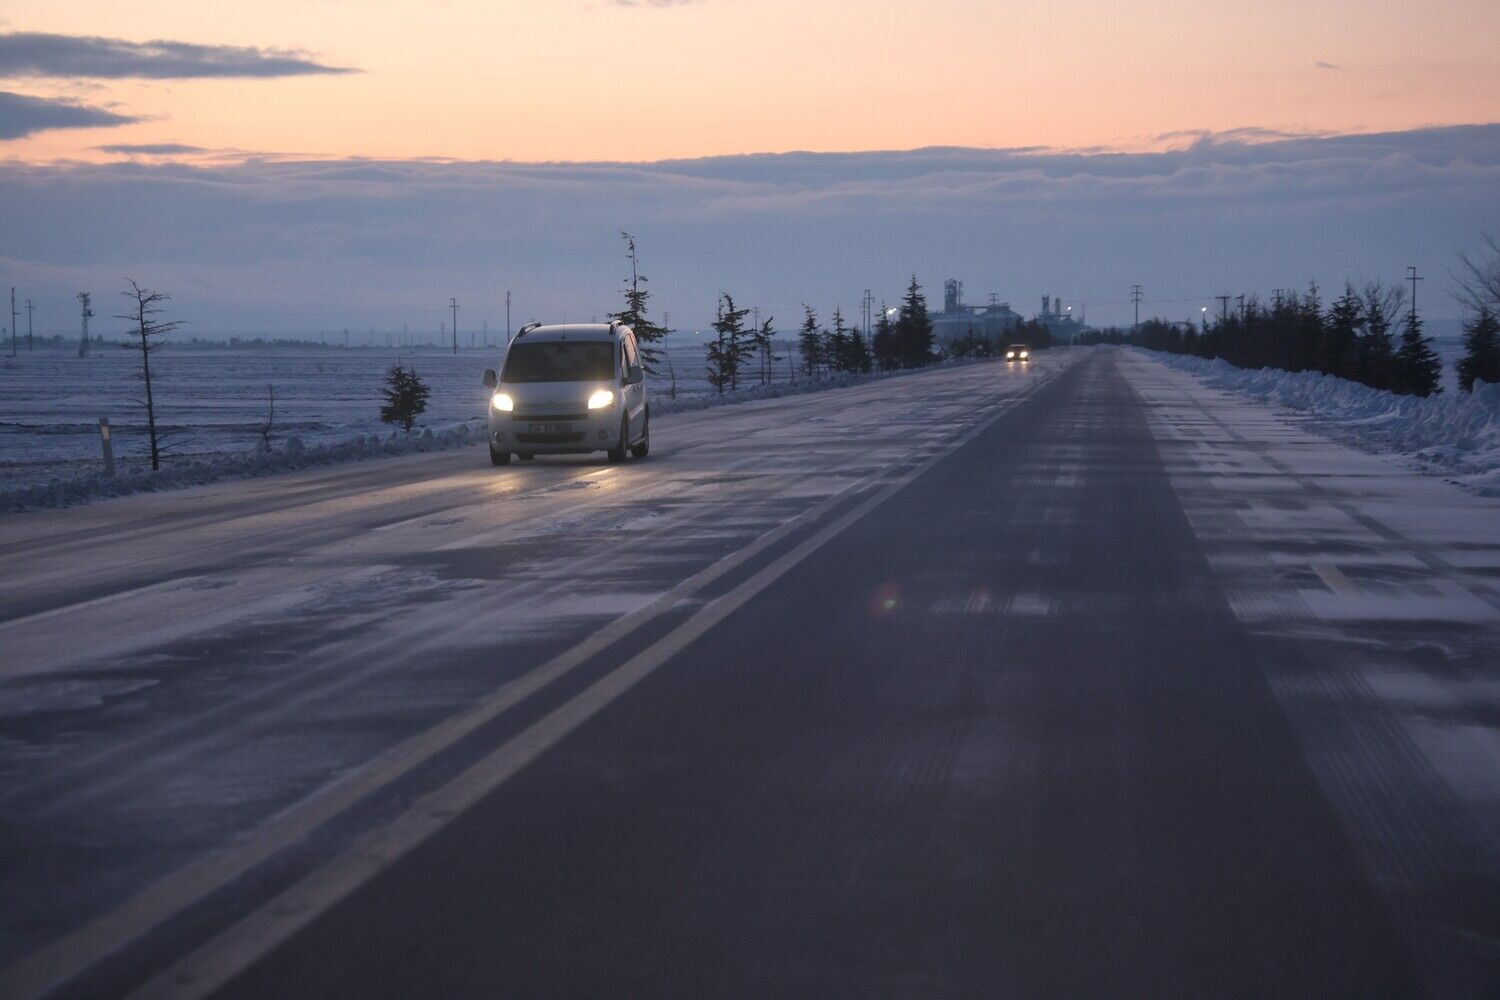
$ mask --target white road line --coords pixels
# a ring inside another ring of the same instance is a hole
[[[138,998],[183,998],[207,996],[317,918],[490,793],[846,529],[1013,409],[1021,396],[842,515],[724,595],[709,602],[678,627],[509,740],[442,787],[418,799],[406,813],[354,842],[347,850],[149,981],[130,996]]]

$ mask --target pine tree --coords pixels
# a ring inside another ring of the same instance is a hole
[[[836,307],[833,317],[833,328],[825,334],[823,352],[830,370],[838,372],[850,371],[850,343],[848,329],[845,325],[840,308]]]
[[[749,309],[736,309],[733,298],[727,293],[721,293],[716,322],[712,325],[716,333],[716,339],[708,345],[708,381],[722,394],[726,388],[737,389],[740,366],[753,350],[745,334],[743,321],[749,313]]]
[[[798,336],[799,352],[802,359],[804,372],[810,377],[815,377],[825,361],[823,339],[815,312],[811,307],[804,304],[805,317]]]
[[[379,411],[382,422],[400,425],[408,435],[418,416],[426,410],[430,389],[414,370],[405,368],[398,362],[388,370],[382,392],[385,402]]]
[[[662,341],[671,331],[649,319],[647,314],[650,292],[644,287],[649,280],[639,272],[636,242],[631,234],[622,231],[621,235],[627,246],[627,256],[632,272],[623,291],[626,306],[618,312],[609,314],[611,319],[630,327],[637,340],[644,370],[647,374],[656,375],[662,356],[661,351],[655,345]]]
[[[1399,290],[1388,290],[1378,281],[1366,286],[1364,294],[1364,333],[1359,339],[1359,379],[1375,389],[1388,390],[1393,388],[1395,347],[1391,332],[1393,310],[1398,307],[1402,297]]]
[[[749,334],[751,349],[760,355],[760,380],[762,385],[769,384],[773,359],[772,352],[772,343],[774,332],[770,317],[759,328],[752,330]]]
[[[1343,378],[1357,378],[1357,344],[1358,330],[1364,319],[1364,306],[1351,283],[1346,282],[1344,293],[1329,306],[1318,356],[1317,370]]]
[[[851,366],[849,370],[861,373],[869,373],[872,368],[872,360],[869,345],[864,335],[857,327],[851,331],[851,341],[850,358]]]
[[[899,360],[904,367],[922,367],[933,361],[934,334],[933,326],[928,314],[926,301],[915,274],[913,274],[908,290],[903,300],[895,326],[895,331]]]
[[[1398,393],[1425,397],[1440,392],[1441,361],[1431,346],[1432,340],[1423,335],[1421,320],[1413,307],[1407,314],[1399,344],[1393,362],[1393,389]]]
[[[899,366],[899,355],[894,327],[886,310],[882,307],[872,339],[871,347],[874,363],[882,372],[891,370]]]
[[[1472,391],[1475,383],[1480,380],[1486,384],[1500,384],[1500,323],[1493,309],[1487,304],[1480,304],[1477,315],[1464,325],[1464,338],[1465,356],[1458,361],[1457,370],[1459,385],[1465,391]]]

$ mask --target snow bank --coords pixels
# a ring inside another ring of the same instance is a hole
[[[1398,395],[1316,372],[1288,372],[1274,369],[1242,370],[1223,361],[1152,352],[1150,356],[1161,363],[1199,377],[1206,385],[1296,410],[1307,418],[1304,422],[1310,429],[1366,449],[1408,455],[1486,496],[1500,496],[1500,384],[1476,383],[1473,393],[1451,391],[1425,398]]]
[[[366,459],[446,450],[484,441],[482,425],[463,423],[444,428],[427,428],[411,434],[364,435],[341,442],[309,446],[295,435],[280,443],[280,450],[259,447],[249,452],[236,452],[172,460],[161,470],[129,473],[110,478],[101,474],[48,481],[0,493],[0,512],[13,512],[32,508],[69,506],[96,499],[183,488],[232,479],[249,478]]]
[[[305,444],[299,436],[287,437],[269,450],[259,443],[253,450],[207,454],[173,459],[159,472],[127,472],[110,479],[100,473],[59,478],[0,491],[0,512],[15,512],[29,509],[71,506],[97,499],[184,488],[226,480],[250,478],[367,459],[446,450],[485,442],[484,420],[472,420],[407,434],[399,432],[363,435],[329,443]],[[672,399],[658,386],[652,386],[651,407],[654,415],[665,415],[745,402],[823,391],[881,379],[911,375],[911,370],[863,375],[847,374],[746,388],[722,394],[701,392]],[[931,367],[981,363],[977,360],[951,360]]]

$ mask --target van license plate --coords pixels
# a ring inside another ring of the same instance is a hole
[[[558,434],[567,433],[570,429],[570,425],[566,423],[533,423],[529,425],[529,432],[533,434]]]

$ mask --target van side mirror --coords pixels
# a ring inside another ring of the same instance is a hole
[[[497,372],[493,369],[485,369],[483,375],[483,385],[488,388],[495,388],[497,385]]]

